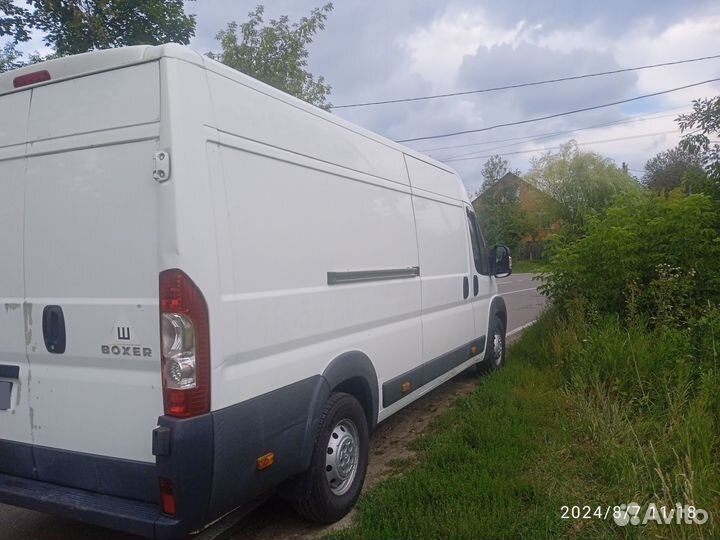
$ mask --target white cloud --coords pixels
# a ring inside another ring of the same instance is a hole
[[[483,10],[477,10],[451,14],[447,13],[426,27],[420,28],[407,36],[404,40],[404,47],[411,59],[411,69],[434,83],[435,87],[441,91],[453,88],[455,78],[465,56],[472,54],[480,47],[489,47],[500,44],[517,43],[524,30],[525,24],[521,19],[514,27],[504,28],[489,24]]]
[[[660,20],[655,12],[639,13],[630,21],[619,21],[611,34],[599,18],[558,28],[517,20],[514,26],[491,24],[482,8],[470,8],[464,13],[447,14],[409,35],[406,44],[413,71],[431,80],[438,91],[460,90],[623,68],[703,56],[718,52],[707,48],[720,34],[720,9],[712,5],[704,9],[695,9],[674,20]],[[427,105],[446,121],[450,116],[459,122],[449,131],[476,128],[503,121],[510,121],[652,93],[720,76],[720,60],[713,60],[518,90],[443,100],[443,108]],[[582,146],[620,162],[627,162],[634,171],[642,170],[646,161],[657,153],[677,144],[681,135],[672,116],[658,119],[606,127],[500,149],[513,165],[526,168],[532,154],[518,152],[542,150],[573,138],[581,142],[613,140]],[[720,84],[711,84],[629,104],[508,129],[412,144],[421,148],[525,136],[535,133],[569,129],[624,117],[628,114],[651,113],[681,107],[689,107],[696,97],[718,95]],[[450,163],[462,173],[471,191],[480,184],[479,171],[484,159]],[[415,135],[434,132],[413,122],[406,134]],[[471,148],[433,153],[439,157],[468,153]],[[643,136],[666,131],[673,132],[663,135]],[[477,148],[494,148],[496,144]]]

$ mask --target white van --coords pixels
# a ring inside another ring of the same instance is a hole
[[[383,420],[459,372],[477,363],[486,371],[503,365],[506,311],[494,279],[511,273],[507,247],[486,248],[461,180],[453,170],[182,47],[167,45],[127,47],[58,59],[0,75],[0,501],[155,538],[171,538],[194,532],[275,488],[307,518],[330,523],[347,513],[359,496],[368,460],[368,433]]]

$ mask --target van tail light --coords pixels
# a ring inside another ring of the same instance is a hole
[[[35,84],[51,80],[51,75],[46,69],[37,71],[18,76],[13,79],[13,87],[18,88]]]
[[[192,280],[182,270],[172,269],[160,272],[160,304],[161,362],[164,406],[165,414],[176,417],[191,417],[210,412],[210,357],[209,322],[207,305],[202,293]]]

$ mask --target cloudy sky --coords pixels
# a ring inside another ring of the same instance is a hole
[[[324,30],[316,38],[310,52],[310,70],[325,77],[333,88],[331,102],[336,105],[478,89],[720,54],[720,1],[606,0],[602,3],[571,0],[508,0],[503,2],[480,0],[337,0]],[[626,161],[634,174],[640,175],[647,159],[677,143],[679,136],[673,118],[689,108],[692,99],[720,94],[720,84],[714,83],[622,105],[514,127],[461,136],[416,142],[409,145],[442,160],[473,157],[459,161],[449,161],[462,175],[470,192],[481,184],[480,169],[488,154],[503,153],[513,166],[525,171],[532,156],[572,138],[619,163]],[[486,127],[616,101],[720,77],[720,59],[519,89],[418,102],[335,110],[336,114],[395,140]],[[216,34],[229,20],[243,21],[256,3],[233,0],[199,0],[187,3],[187,10],[197,15],[197,34],[191,45],[201,53],[217,49]],[[265,5],[268,18],[286,14],[299,19],[323,0],[266,0]],[[623,123],[553,136],[545,135],[611,122]]]
[[[720,54],[720,1],[608,0],[601,3],[570,0],[517,0],[502,2],[475,0],[418,1],[414,0],[337,0],[323,32],[317,36],[310,53],[310,71],[325,76],[333,88],[331,100],[334,105],[470,90]],[[352,109],[337,109],[334,113],[395,140],[485,127],[616,101],[720,77],[720,59],[491,93]],[[450,162],[462,175],[470,192],[479,186],[483,155],[503,153],[513,166],[526,170],[531,156],[572,138],[619,163],[626,162],[634,173],[640,175],[647,159],[677,143],[679,137],[673,117],[689,108],[692,99],[720,94],[720,84],[713,83],[657,97],[526,125],[461,136],[410,143],[416,149],[424,150],[450,146],[461,146],[427,152],[440,160],[456,157],[477,158]],[[200,0],[187,5],[198,17],[197,36],[191,45],[203,52],[217,48],[213,36],[230,19],[242,21],[254,4],[232,0]],[[266,1],[266,14],[271,17],[287,13],[294,18],[304,15],[319,1]],[[618,121],[622,123],[529,141],[506,140],[566,131]],[[613,142],[591,142],[623,138]]]

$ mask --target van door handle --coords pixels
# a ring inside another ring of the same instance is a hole
[[[479,282],[478,277],[479,276],[475,275],[473,277],[473,292],[474,296],[477,296],[479,292]]]
[[[56,305],[49,305],[44,308],[43,313],[42,326],[45,345],[48,352],[55,354],[61,354],[65,352],[66,344],[66,335],[64,315],[61,307]]]
[[[463,279],[463,299],[467,299],[469,295],[469,281],[467,276],[466,275]]]

